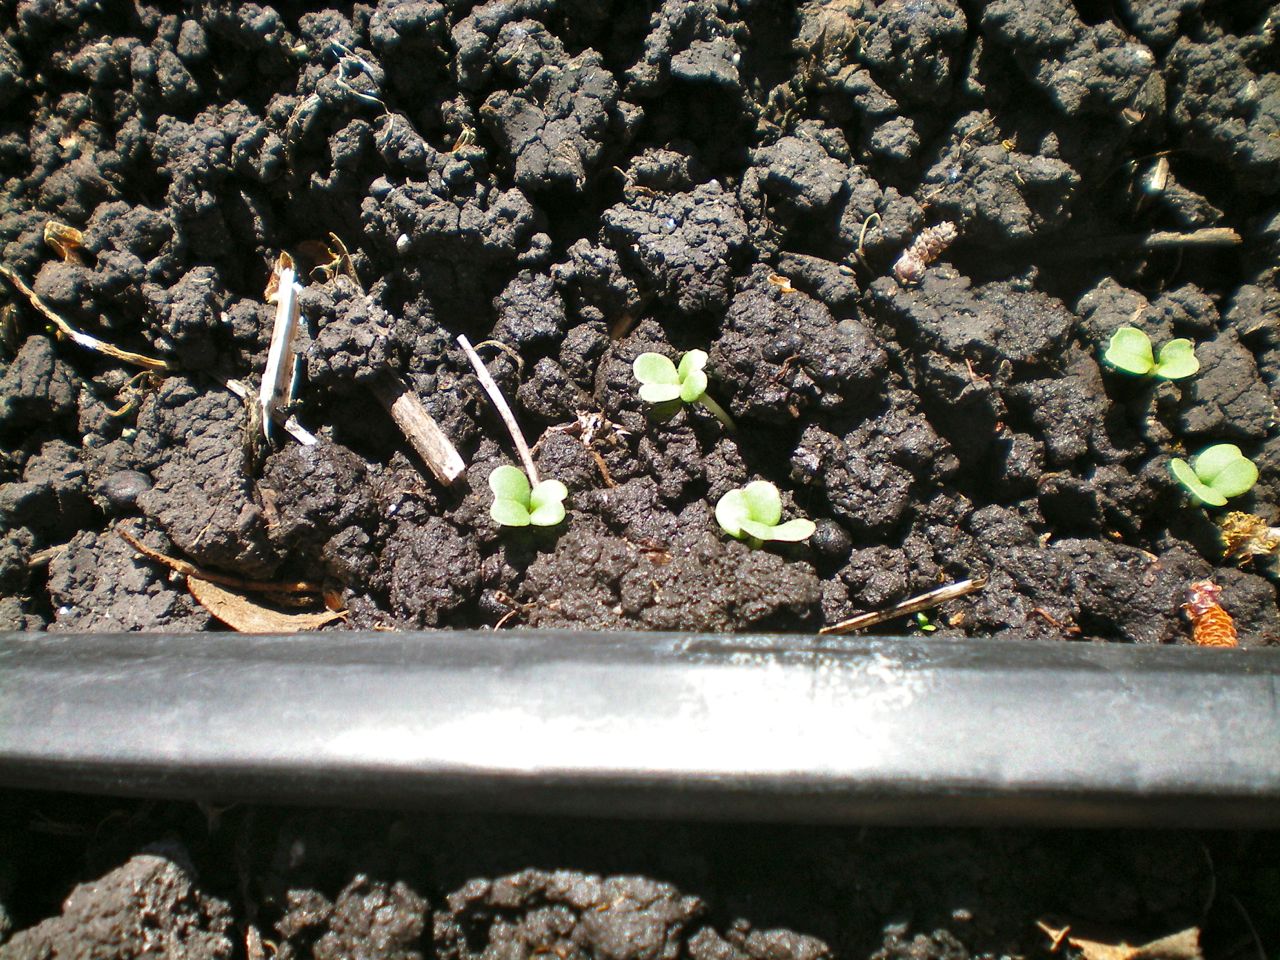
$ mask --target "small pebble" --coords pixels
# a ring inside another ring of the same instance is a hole
[[[832,521],[826,519],[817,521],[815,531],[810,540],[810,545],[816,552],[825,557],[836,560],[848,558],[852,547],[852,540],[849,534],[841,527]]]
[[[144,473],[132,470],[121,470],[110,475],[101,484],[100,491],[116,512],[123,513],[131,511],[136,507],[136,502],[139,495],[151,488],[152,483],[149,477]]]

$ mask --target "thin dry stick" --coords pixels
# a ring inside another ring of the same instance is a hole
[[[523,464],[531,486],[535,486],[539,483],[537,471],[528,446],[511,410],[497,385],[488,372],[483,363],[465,335],[458,335],[457,341],[470,361],[482,386],[504,422],[515,445]]]
[[[465,469],[465,462],[438,424],[429,414],[415,393],[398,376],[388,371],[372,382],[372,391],[439,482],[446,486],[450,486]]]
[[[149,559],[162,564],[180,574],[244,591],[274,593],[322,593],[322,585],[305,581],[283,582],[271,582],[247,580],[204,570],[188,562],[162,553],[147,546],[122,527],[116,527],[117,534],[137,551]]]
[[[1055,255],[1088,258],[1130,253],[1136,249],[1155,250],[1205,249],[1236,246],[1242,243],[1242,237],[1234,229],[1226,227],[1200,228],[1189,232],[1160,231],[1144,234],[1093,237],[1086,240],[1075,241],[1055,249]]]
[[[937,588],[912,598],[900,602],[884,610],[859,615],[819,630],[820,635],[841,634],[878,625],[891,620],[935,607],[947,601],[961,597],[980,589],[986,585],[986,578],[964,580]]]
[[[31,305],[59,330],[65,336],[77,345],[115,359],[154,371],[165,371],[170,369],[169,364],[165,361],[124,350],[76,329],[52,310],[19,276],[6,266],[0,264],[0,275],[6,279],[30,301]]]

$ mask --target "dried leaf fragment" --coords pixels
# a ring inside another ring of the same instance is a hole
[[[1051,940],[1050,951],[1056,951],[1063,941],[1079,950],[1084,960],[1204,960],[1199,943],[1200,929],[1194,927],[1136,946],[1121,942],[1116,944],[1070,936],[1070,926],[1055,929],[1041,920],[1036,924]]]
[[[78,229],[54,220],[48,220],[44,228],[43,235],[46,244],[54,250],[63,262],[84,263],[79,250],[83,245],[83,233]]]
[[[344,276],[353,283],[357,290],[362,290],[358,275],[355,270],[353,261],[345,244],[337,234],[330,232],[329,237],[332,245],[325,248],[330,260],[317,266],[312,272],[320,278],[321,282],[327,282],[338,276]]]
[[[262,605],[242,595],[203,579],[189,576],[187,582],[189,592],[215,618],[238,632],[255,633],[292,633],[315,629],[347,616],[346,611],[326,611],[315,613],[285,613]]]

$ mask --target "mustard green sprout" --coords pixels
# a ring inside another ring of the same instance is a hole
[[[523,471],[513,466],[505,465],[497,468],[490,474],[488,482],[495,497],[490,509],[490,517],[501,526],[521,527],[530,525],[544,527],[555,526],[564,520],[566,513],[562,501],[567,497],[568,491],[564,484],[556,480],[544,480],[532,487]]]
[[[641,398],[647,402],[656,404],[679,400],[685,403],[700,403],[731,431],[737,428],[727,412],[706,393],[708,378],[704,369],[709,357],[705,351],[694,350],[684,353],[677,367],[671,360],[661,354],[650,352],[639,355],[633,363],[633,373],[641,385],[639,393]]]
[[[1200,364],[1195,355],[1193,342],[1188,339],[1171,339],[1160,348],[1158,359],[1154,353],[1151,341],[1146,333],[1134,327],[1126,326],[1118,329],[1112,337],[1103,360],[1112,367],[1137,376],[1151,376],[1168,380],[1181,379],[1192,376],[1199,370]]]
[[[1229,498],[1238,496],[1248,491],[1257,481],[1259,474],[1257,467],[1233,444],[1218,444],[1209,447],[1187,461],[1175,457],[1170,463],[1171,473],[1195,500],[1210,506],[1224,506]]]
[[[776,486],[766,481],[754,481],[745,487],[731,490],[721,497],[715,508],[716,520],[727,535],[746,541],[752,547],[759,547],[766,541],[797,542],[805,540],[813,534],[816,528],[811,520],[799,518],[781,524],[781,498]]]

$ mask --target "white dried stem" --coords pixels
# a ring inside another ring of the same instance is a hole
[[[301,425],[294,416],[289,416],[280,425],[302,445],[309,446],[317,443],[318,439]],[[248,400],[250,393],[249,389],[239,380],[230,378],[223,379],[219,378],[222,385],[231,392],[242,400]]]
[[[962,597],[986,586],[986,578],[964,580],[943,586],[900,602],[883,610],[859,615],[819,630],[820,635],[842,634],[861,629],[865,629],[897,618],[930,609],[950,600]]]
[[[457,341],[470,361],[482,386],[507,428],[523,464],[531,486],[536,486],[539,482],[537,472],[529,448],[510,408],[497,385],[488,372],[480,358],[465,335],[458,335]]]
[[[387,372],[373,382],[372,391],[438,481],[445,486],[450,486],[465,469],[466,464],[437,422],[429,414],[415,393],[395,374]]]
[[[295,416],[290,415],[285,420],[282,425],[286,432],[292,436],[301,444],[305,446],[315,445],[318,441],[314,434],[313,434],[301,425]]]
[[[259,392],[259,401],[262,412],[262,426],[265,437],[270,440],[272,424],[285,418],[288,405],[292,400],[297,381],[297,360],[296,343],[301,317],[299,299],[302,287],[296,282],[296,275],[291,259],[282,255],[273,273],[274,292],[267,300],[274,299],[277,307],[270,346]]]

